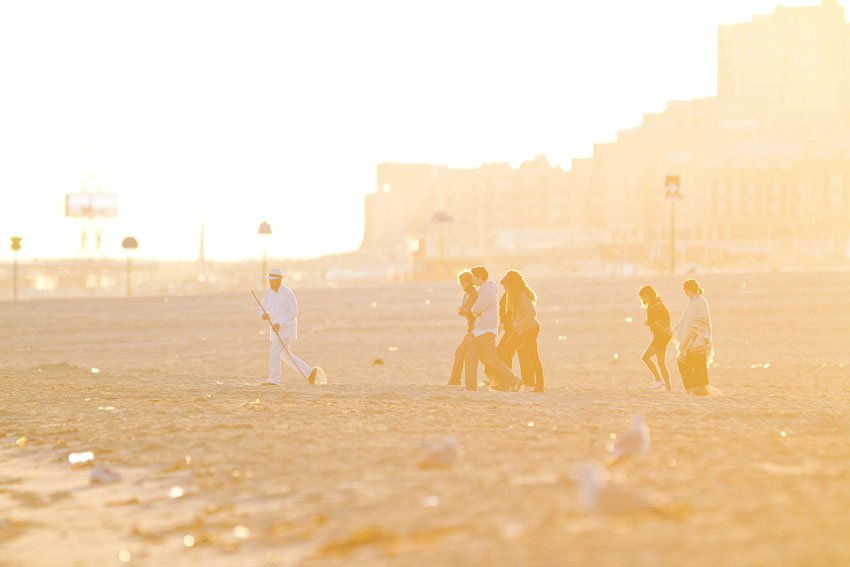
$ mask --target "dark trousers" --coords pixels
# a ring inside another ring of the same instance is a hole
[[[544,386],[544,380],[542,363],[539,356],[538,347],[538,339],[540,331],[539,325],[533,329],[522,334],[513,333],[505,346],[504,351],[508,357],[512,358],[515,352],[524,352],[526,360],[524,365],[522,355],[520,355],[520,361],[522,369],[523,381],[524,385],[535,386],[537,390],[542,390]]]
[[[455,354],[454,361],[449,382],[447,383],[450,385],[460,385],[467,355],[471,344],[474,339],[474,335],[470,332],[465,335],[463,339],[456,349]]]
[[[492,384],[495,388],[508,389],[520,381],[498,356],[495,344],[495,333],[487,333],[478,337],[474,336],[467,353],[465,367],[465,382],[467,390],[477,390],[477,373],[479,361],[485,365],[493,379]]]
[[[685,390],[687,391],[696,388],[705,388],[708,384],[707,354],[688,352],[683,360],[679,359],[678,366]]]

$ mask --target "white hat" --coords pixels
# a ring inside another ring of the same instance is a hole
[[[282,268],[277,267],[271,269],[266,277],[267,280],[276,279],[283,279],[284,277]]]

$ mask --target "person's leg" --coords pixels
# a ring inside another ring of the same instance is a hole
[[[544,380],[542,363],[539,354],[539,327],[523,335],[522,345],[517,352],[524,353],[526,358],[525,365],[531,368],[531,377],[535,392],[544,392]],[[525,375],[522,380],[525,382]]]
[[[471,333],[467,333],[459,345],[456,349],[455,354],[454,361],[449,382],[447,383],[450,385],[460,385],[468,349],[471,338]]]
[[[651,358],[656,355],[656,351],[655,347],[651,343],[646,349],[643,354],[641,359],[648,368],[652,374],[656,383],[658,383],[662,381],[659,371],[655,363]]]
[[[502,361],[508,368],[512,368],[513,351],[510,350],[510,342],[514,334],[512,331],[506,331],[502,336],[496,348],[497,353]]]
[[[536,369],[534,359],[530,354],[526,345],[522,343],[517,350],[517,355],[520,368],[520,374],[524,385],[532,387],[535,386],[535,377]]]
[[[532,339],[529,332],[522,335],[512,333],[508,341],[504,345],[500,354],[500,358],[504,361],[505,359],[512,360],[515,352],[518,356],[523,385],[531,387],[535,387],[535,367],[534,358],[529,355],[527,345]],[[505,364],[509,369],[513,368],[511,364]],[[535,332],[539,333],[539,329]],[[534,339],[536,342],[536,334]]]
[[[665,383],[665,387],[667,391],[672,391],[669,372],[666,363],[666,345],[663,349],[659,349],[656,354],[656,358],[658,365],[660,373]]]
[[[282,352],[280,342],[276,339],[270,342],[269,361],[269,383],[274,384],[280,384],[281,368],[281,361],[280,357]]]
[[[313,368],[293,353],[291,349],[292,338],[284,338],[284,345],[289,353],[282,351],[281,356],[281,360],[289,366],[293,370],[302,377],[306,379],[311,375]]]
[[[465,374],[464,379],[465,385],[465,389],[469,391],[477,391],[477,376],[479,361],[479,357],[476,338],[471,334],[469,334],[470,339],[468,345],[465,362]]]
[[[480,359],[485,365],[490,367],[500,384],[511,389],[517,389],[521,384],[521,380],[500,360],[495,347],[495,335],[491,333],[487,333],[475,339],[476,348]]]
[[[512,369],[512,365],[511,362],[515,353],[522,347],[522,338],[518,334],[511,332],[504,335],[502,340],[496,350],[500,361],[502,361],[508,369]],[[501,389],[506,389],[511,385],[511,381],[507,383],[500,383],[497,385],[503,388]]]

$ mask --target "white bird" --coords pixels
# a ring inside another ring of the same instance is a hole
[[[421,447],[421,453],[417,465],[421,469],[445,469],[450,468],[460,460],[461,456],[461,449],[455,437],[451,436],[446,438],[439,444],[429,443],[423,443]]]
[[[670,504],[670,500],[660,493],[641,490],[629,490],[623,487],[611,483],[607,472],[601,464],[594,462],[581,464],[576,470],[576,474],[578,481],[578,494],[581,507],[587,513],[609,516],[627,516],[645,513],[654,513],[669,516],[680,516],[682,510],[678,510]]]
[[[639,454],[644,454],[649,451],[651,442],[650,433],[645,417],[641,414],[632,414],[630,418],[632,429],[614,438],[607,447],[610,456],[608,464],[613,465],[628,457]]]

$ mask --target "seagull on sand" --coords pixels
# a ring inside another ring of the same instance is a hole
[[[455,437],[447,437],[440,444],[428,443],[423,443],[421,447],[421,452],[417,465],[419,469],[448,469],[458,462],[461,456],[461,449]]]
[[[632,414],[630,418],[632,429],[614,438],[609,444],[607,448],[610,456],[608,464],[613,465],[628,457],[639,454],[645,454],[649,450],[651,441],[649,429],[645,417],[641,414]]]
[[[575,470],[578,481],[578,494],[581,507],[586,513],[607,516],[630,516],[645,513],[651,513],[674,517],[681,515],[681,511],[672,506],[668,498],[662,494],[643,490],[629,490],[624,487],[611,483],[607,472],[603,466],[596,462],[589,462],[581,465]]]

